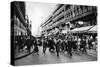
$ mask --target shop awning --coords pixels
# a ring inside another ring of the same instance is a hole
[[[89,31],[88,29],[88,32],[93,33],[97,33],[97,25],[93,26]]]
[[[94,26],[85,26],[87,27],[76,28],[70,31],[70,32],[75,33],[79,33],[86,32]]]

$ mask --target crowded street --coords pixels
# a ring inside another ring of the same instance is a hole
[[[82,62],[89,61],[93,61],[97,60],[96,55],[95,53],[94,55],[92,54],[93,52],[90,54],[83,54],[77,53],[73,53],[73,57],[72,58],[67,55],[69,54],[65,53],[60,53],[60,55],[58,58],[55,53],[50,53],[47,48],[46,54],[43,54],[42,49],[42,47],[39,47],[39,55],[34,54],[30,54],[30,55],[21,59],[15,61],[15,64],[18,65],[26,65],[39,64],[46,64],[50,63],[48,64],[61,63],[67,63],[65,62],[69,63],[72,62],[70,63],[75,62]]]

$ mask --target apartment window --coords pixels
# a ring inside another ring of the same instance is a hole
[[[68,10],[70,7],[70,5],[66,5],[65,8],[65,10]]]
[[[78,6],[79,15],[80,14],[82,14],[82,10],[81,6]]]
[[[71,11],[67,11],[66,15],[64,16],[67,18],[69,18],[71,15]]]
[[[87,7],[83,6],[83,12],[86,12],[86,8]]]
[[[90,11],[92,10],[92,6],[89,6],[87,7],[89,12]]]
[[[74,8],[74,15],[77,16],[78,14],[78,7],[76,5]]]

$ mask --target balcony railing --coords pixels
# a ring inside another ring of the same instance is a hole
[[[61,13],[56,17],[52,19],[54,20],[52,21],[56,22],[60,17],[64,16],[64,12],[63,12]]]
[[[64,10],[64,6],[60,7],[54,14],[54,16],[55,16]]]

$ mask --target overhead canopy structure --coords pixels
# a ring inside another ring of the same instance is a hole
[[[87,27],[76,28],[70,31],[72,33],[81,33],[86,32],[94,26],[85,26]]]
[[[93,26],[89,31],[88,29],[88,32],[93,33],[97,33],[97,25]]]

